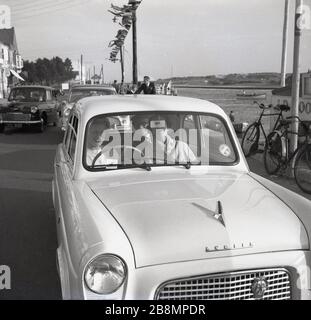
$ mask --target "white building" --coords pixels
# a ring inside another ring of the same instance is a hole
[[[18,52],[18,50],[14,27],[7,29],[0,29],[0,97],[2,98],[7,97],[8,93],[8,88],[16,84],[22,79],[19,75],[23,67],[23,62],[21,57]]]

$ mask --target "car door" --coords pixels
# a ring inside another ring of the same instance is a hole
[[[73,238],[75,234],[73,229],[75,225],[75,209],[76,211],[73,179],[74,167],[76,154],[77,134],[79,121],[77,115],[71,115],[69,124],[64,137],[63,143],[58,146],[57,154],[55,160],[55,166],[54,170],[55,178],[55,200],[56,218],[58,242],[59,249],[63,266],[67,273],[68,279],[74,272],[73,268],[74,264],[72,260],[72,244],[74,243]]]

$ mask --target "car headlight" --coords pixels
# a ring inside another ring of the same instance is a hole
[[[32,111],[30,112],[34,114],[35,113],[38,111],[38,108],[34,106],[33,108],[32,106],[30,111]]]
[[[112,255],[103,255],[97,257],[90,262],[87,266],[84,273],[84,280],[88,288],[92,291],[98,294],[110,294],[116,291],[123,283],[126,277],[126,268],[124,263],[119,257]]]

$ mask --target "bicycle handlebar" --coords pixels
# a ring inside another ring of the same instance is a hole
[[[262,103],[257,103],[259,102],[255,100],[253,103],[258,105],[261,109],[268,109],[272,107],[271,103],[270,105],[265,105]]]

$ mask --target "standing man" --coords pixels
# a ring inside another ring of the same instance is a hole
[[[142,85],[136,90],[135,94],[140,94],[142,91],[145,94],[156,94],[156,91],[154,83],[150,82],[150,77],[148,76],[144,76],[144,81]]]
[[[117,82],[117,80],[114,80],[113,85],[112,83],[112,87],[114,87],[117,93],[119,93],[120,87]]]

